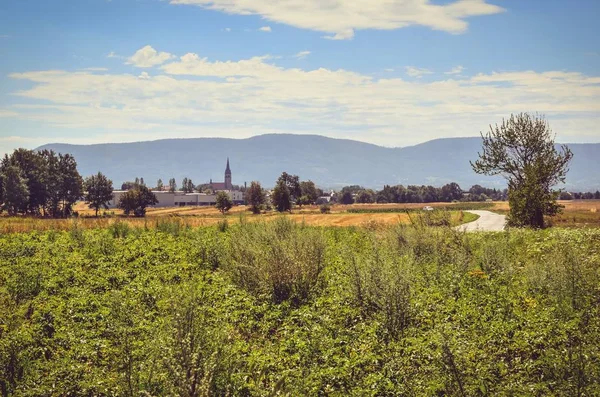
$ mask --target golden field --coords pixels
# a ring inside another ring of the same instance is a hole
[[[0,233],[54,230],[69,230],[75,226],[83,228],[104,228],[119,222],[127,222],[131,227],[154,228],[162,222],[175,221],[185,226],[193,227],[214,225],[226,219],[228,223],[235,223],[241,220],[249,221],[272,220],[282,216],[313,226],[369,226],[386,225],[411,222],[411,217],[406,213],[399,212],[377,213],[369,213],[368,211],[413,209],[419,209],[426,205],[434,207],[446,207],[449,203],[372,204],[333,205],[329,214],[321,214],[318,206],[305,206],[300,209],[296,208],[289,214],[280,214],[273,212],[256,215],[251,214],[245,206],[234,206],[225,217],[215,207],[185,207],[149,208],[146,218],[125,217],[121,210],[113,209],[99,212],[100,216],[94,218],[94,211],[89,209],[84,203],[78,203],[74,209],[81,215],[75,219],[42,219],[31,217],[0,217]],[[549,219],[551,225],[561,227],[600,227],[600,200],[559,201],[565,208],[563,214]],[[471,220],[460,211],[451,211],[451,224],[459,224]],[[501,213],[508,213],[508,202],[493,202],[490,210]],[[350,209],[365,211],[360,213],[348,213]]]

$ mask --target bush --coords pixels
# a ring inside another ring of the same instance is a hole
[[[325,265],[325,241],[320,231],[300,226],[285,218],[279,218],[269,223],[255,223],[240,225],[232,231],[230,238],[229,256],[227,260],[227,269],[233,280],[239,285],[259,296],[268,294],[274,302],[279,303],[289,301],[296,305],[304,304],[319,287],[321,283],[321,273]]]
[[[331,212],[331,206],[328,204],[322,204],[320,207],[320,212],[323,214],[327,214]]]

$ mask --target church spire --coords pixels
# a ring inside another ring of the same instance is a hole
[[[231,174],[231,172],[229,162],[229,158],[227,158],[227,161],[225,173],[227,174]]]

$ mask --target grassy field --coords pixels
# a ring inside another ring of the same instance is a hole
[[[421,214],[413,212],[418,207],[412,205],[408,207],[412,212],[403,214],[401,206],[390,206],[386,207],[371,205],[333,206],[330,214],[322,214],[317,206],[306,206],[301,209],[296,209],[291,213],[280,214],[275,212],[270,212],[258,215],[251,214],[245,206],[235,206],[225,217],[213,207],[198,207],[152,208],[148,209],[146,218],[125,217],[120,210],[102,212],[99,218],[93,216],[94,212],[86,208],[81,202],[76,209],[80,212],[80,217],[76,219],[42,219],[31,217],[0,217],[0,232],[5,233],[56,230],[69,230],[75,225],[80,228],[85,229],[105,228],[117,223],[126,223],[132,227],[145,228],[155,228],[166,222],[178,222],[187,227],[196,227],[216,225],[222,222],[226,219],[228,223],[233,224],[243,221],[253,222],[260,221],[270,221],[284,217],[300,223],[313,226],[358,226],[377,227],[382,225],[407,224],[423,220]],[[454,226],[475,220],[477,216],[461,211],[442,211],[430,216],[447,217],[450,225]],[[378,208],[392,208],[392,211],[377,212]],[[358,210],[356,214],[348,211],[353,209]]]
[[[558,227],[568,227],[572,228],[585,227],[600,227],[600,200],[560,200],[558,203],[564,206],[563,213],[547,219],[550,225]],[[507,214],[509,210],[508,202],[493,202],[494,206],[490,210],[500,213]]]
[[[69,230],[74,222],[83,229],[104,228],[116,223],[126,222],[133,227],[154,228],[166,220],[176,219],[184,225],[191,227],[209,226],[221,223],[225,219],[232,224],[240,222],[240,219],[251,222],[262,220],[274,220],[283,215],[273,212],[253,216],[245,206],[234,206],[225,217],[213,207],[187,207],[149,208],[145,219],[138,219],[124,216],[120,210],[101,211],[99,218],[93,218],[94,212],[83,203],[78,203],[75,209],[80,213],[79,219],[61,219],[55,220],[24,217],[0,217],[0,233],[54,230]],[[284,215],[292,220],[314,226],[366,226],[371,227],[379,225],[408,224],[420,219],[418,214],[425,204],[410,203],[412,204],[369,204],[333,205],[330,214],[321,214],[318,206],[306,206],[301,209],[295,208],[292,213]],[[548,220],[551,225],[559,227],[600,227],[600,200],[578,200],[576,201],[559,201],[565,206],[564,213]],[[439,210],[449,211],[451,226],[476,220],[476,216],[463,211],[469,209],[485,209],[504,214],[508,213],[508,202],[495,202],[491,203],[431,203],[427,204]]]
[[[459,233],[448,227],[392,225],[373,228],[313,227],[278,216],[270,222],[246,222],[191,228],[171,217],[155,217],[157,228],[135,228],[125,221],[86,231],[77,224],[64,231],[0,234],[0,394],[23,396],[66,395],[305,396],[600,396],[600,229],[513,230],[500,233]]]

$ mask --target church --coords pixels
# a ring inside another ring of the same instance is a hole
[[[211,178],[210,182],[210,186],[213,191],[220,191],[224,190],[229,191],[233,190],[231,171],[229,162],[229,158],[227,158],[227,162],[224,177],[224,182],[213,182]]]

